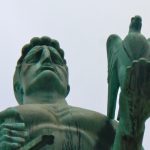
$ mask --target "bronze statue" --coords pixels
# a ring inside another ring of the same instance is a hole
[[[150,96],[149,92],[150,84],[150,73],[149,48],[148,42],[142,34],[140,34],[141,23],[141,18],[137,16],[132,19],[128,36],[123,41],[116,35],[110,36],[107,43],[108,57],[108,65],[109,73],[108,80],[109,86],[108,117],[102,114],[89,110],[68,105],[65,99],[69,92],[68,69],[66,61],[64,57],[64,52],[60,47],[58,42],[48,37],[36,38],[31,39],[30,43],[26,45],[22,48],[22,55],[18,61],[14,77],[14,90],[17,101],[20,105],[15,107],[9,108],[0,113],[0,150],[66,150],[141,150],[143,137],[144,134],[145,122],[150,115]],[[110,118],[114,117],[116,98],[119,85],[121,87],[120,102],[120,117],[119,124]]]
[[[107,117],[99,113],[92,111],[80,108],[69,106],[66,101],[65,98],[69,92],[68,74],[68,70],[63,50],[60,48],[59,43],[55,40],[45,37],[41,38],[33,38],[30,42],[30,44],[25,45],[22,50],[22,55],[18,61],[14,77],[14,89],[15,95],[17,100],[20,105],[16,107],[8,109],[0,113],[1,123],[1,136],[0,145],[1,149],[5,150],[6,148],[11,149],[15,149],[27,145],[42,134],[43,135],[54,135],[54,143],[44,149],[69,150],[96,150],[103,149],[108,150],[112,147],[114,140],[115,130],[117,123],[108,119]],[[41,149],[44,150],[43,146]]]

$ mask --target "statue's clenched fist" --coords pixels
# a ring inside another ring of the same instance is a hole
[[[12,109],[8,109],[2,112],[1,111],[0,117],[1,121],[0,128],[0,150],[15,150],[22,146],[25,142],[28,137],[28,133],[26,129],[25,124],[21,121],[21,117],[20,119],[19,116],[18,112],[14,109],[10,108]]]
[[[25,124],[23,123],[4,123],[0,125],[0,149],[6,150],[9,149],[15,149],[20,147],[22,147],[20,146],[24,144],[26,139],[28,135],[27,131],[25,131]]]

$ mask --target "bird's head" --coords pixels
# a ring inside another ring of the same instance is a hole
[[[140,32],[141,31],[142,23],[142,18],[141,17],[137,15],[137,16],[131,18],[131,22],[129,28],[129,32]]]

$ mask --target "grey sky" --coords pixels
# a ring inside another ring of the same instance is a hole
[[[0,64],[1,73],[0,80],[1,89],[0,98],[0,111],[10,106],[13,106],[17,104],[13,94],[12,82],[13,74],[16,64],[16,62],[20,55],[20,50],[24,44],[28,43],[31,38],[35,36],[41,36],[46,35],[58,40],[60,42],[60,46],[64,49],[70,72],[70,79],[71,91],[67,99],[69,104],[94,110],[106,114],[107,102],[107,68],[106,43],[108,36],[113,33],[120,35],[123,39],[127,33],[131,17],[137,14],[142,16],[143,20],[143,27],[142,32],[146,37],[150,37],[150,19],[149,15],[150,11],[150,2],[147,0],[143,1],[137,0],[127,1],[119,0],[47,0],[7,0],[1,1],[0,10],[0,38],[1,42],[0,57],[1,55]],[[150,121],[147,122],[146,131],[144,139],[144,146],[146,150],[148,150],[149,143]]]

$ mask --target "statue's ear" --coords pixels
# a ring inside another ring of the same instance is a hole
[[[67,84],[67,89],[66,96],[69,94],[70,90],[70,86],[68,85]]]
[[[14,90],[15,96],[17,100],[18,103],[21,104],[23,103],[23,90],[20,84],[21,83],[16,82],[14,85]]]

